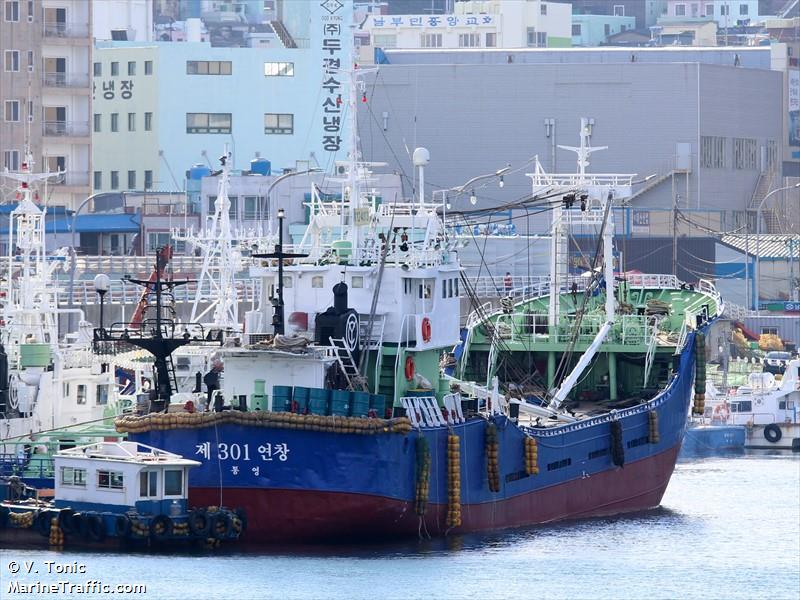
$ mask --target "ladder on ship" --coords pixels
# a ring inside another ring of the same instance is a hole
[[[643,381],[643,387],[646,388],[649,379],[655,356],[655,350],[657,345],[658,323],[658,319],[655,317],[648,344],[645,362]]]
[[[344,338],[336,338],[330,337],[329,340],[339,365],[347,383],[349,391],[368,391],[367,381],[360,372],[355,362],[351,351]]]

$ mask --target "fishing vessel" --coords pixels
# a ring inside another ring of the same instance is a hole
[[[749,373],[746,384],[724,394],[716,395],[710,399],[712,415],[720,424],[744,428],[746,432],[744,447],[748,449],[770,450],[774,449],[800,451],[800,363],[800,359],[788,360],[783,374],[776,375],[766,372]]]
[[[16,476],[0,480],[0,529],[3,541],[56,547],[82,545],[97,547],[112,545],[160,546],[191,542],[218,544],[223,541],[236,540],[246,525],[245,513],[218,506],[190,510],[187,503],[187,476],[190,469],[199,464],[195,461],[134,442],[97,442],[60,451],[53,456],[56,474],[53,498],[41,496],[39,490],[26,485]]]
[[[613,204],[624,199],[635,183],[633,175],[596,175],[587,173],[591,149],[585,120],[581,129],[577,174],[551,175],[536,164],[531,198],[552,204],[551,284],[506,299],[498,311],[476,304],[462,333],[459,317],[460,298],[471,293],[443,219],[447,207],[420,196],[412,201],[380,203],[364,189],[371,165],[353,159],[343,178],[341,199],[332,200],[312,192],[308,227],[300,244],[284,245],[281,214],[278,242],[250,268],[263,289],[261,309],[247,315],[242,347],[220,349],[225,371],[220,392],[226,405],[218,412],[158,414],[117,419],[117,429],[134,440],[195,458],[202,464],[190,475],[190,499],[201,505],[215,499],[245,508],[249,521],[247,540],[261,542],[435,535],[522,526],[565,519],[615,514],[657,507],[668,483],[684,436],[689,408],[704,410],[704,331],[725,306],[711,283],[685,284],[670,275],[616,276],[613,263]],[[569,241],[574,225],[594,230],[598,242],[586,277],[568,273]],[[428,152],[418,148],[413,154],[422,191]]]
[[[52,463],[48,457],[60,447],[106,436],[116,436],[112,426],[102,422],[120,413],[131,398],[120,396],[115,377],[115,366],[113,362],[92,352],[92,328],[80,308],[59,306],[57,300],[58,285],[53,275],[68,262],[70,253],[63,248],[50,255],[46,253],[45,236],[46,207],[37,205],[36,184],[62,173],[33,173],[30,154],[19,172],[2,172],[1,176],[17,182],[16,203],[9,216],[8,250],[4,259],[0,321],[0,474],[18,474],[35,483],[52,482]],[[58,326],[77,321],[77,327],[62,334]]]

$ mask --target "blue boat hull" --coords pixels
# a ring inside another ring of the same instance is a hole
[[[703,425],[687,428],[680,454],[681,458],[691,458],[715,455],[732,454],[740,454],[745,452],[746,430],[745,426],[727,425]]]
[[[638,406],[556,427],[523,429],[500,414],[490,419],[497,427],[500,490],[489,491],[486,445],[487,419],[475,418],[455,426],[415,430],[406,435],[394,433],[362,435],[232,424],[186,429],[153,430],[130,435],[134,440],[202,461],[189,475],[191,504],[221,503],[245,508],[249,523],[246,539],[253,541],[301,540],[348,535],[371,537],[444,533],[448,502],[448,435],[458,435],[460,448],[460,502],[463,519],[458,532],[522,526],[566,518],[613,514],[658,506],[670,477],[684,436],[694,373],[694,335],[689,333],[677,372],[667,388],[654,398]],[[422,517],[415,513],[417,478],[417,440],[420,436],[427,440],[431,460],[427,509]],[[524,441],[528,436],[537,439],[539,473],[526,474]],[[621,422],[624,467],[613,464],[611,421]],[[656,412],[659,436],[650,436],[651,412]]]

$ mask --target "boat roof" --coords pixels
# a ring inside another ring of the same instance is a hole
[[[152,447],[148,445],[133,441],[113,442],[103,441],[62,450],[55,454],[55,458],[73,458],[91,460],[101,459],[109,461],[131,463],[149,466],[200,466],[198,461],[186,459],[179,455]]]

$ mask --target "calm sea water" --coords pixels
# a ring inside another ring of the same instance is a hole
[[[8,593],[12,577],[24,583],[99,580],[108,584],[146,584],[146,594],[118,594],[114,597],[154,599],[213,599],[392,598],[533,598],[730,599],[737,598],[800,599],[800,456],[749,455],[738,458],[714,459],[679,463],[660,509],[641,514],[568,523],[486,535],[459,536],[443,540],[383,545],[259,549],[243,548],[206,554],[162,555],[0,550],[0,599],[23,597]],[[86,564],[85,575],[47,575],[45,561]],[[39,575],[10,575],[9,561],[33,561]],[[98,594],[27,595],[26,597],[109,598]]]

